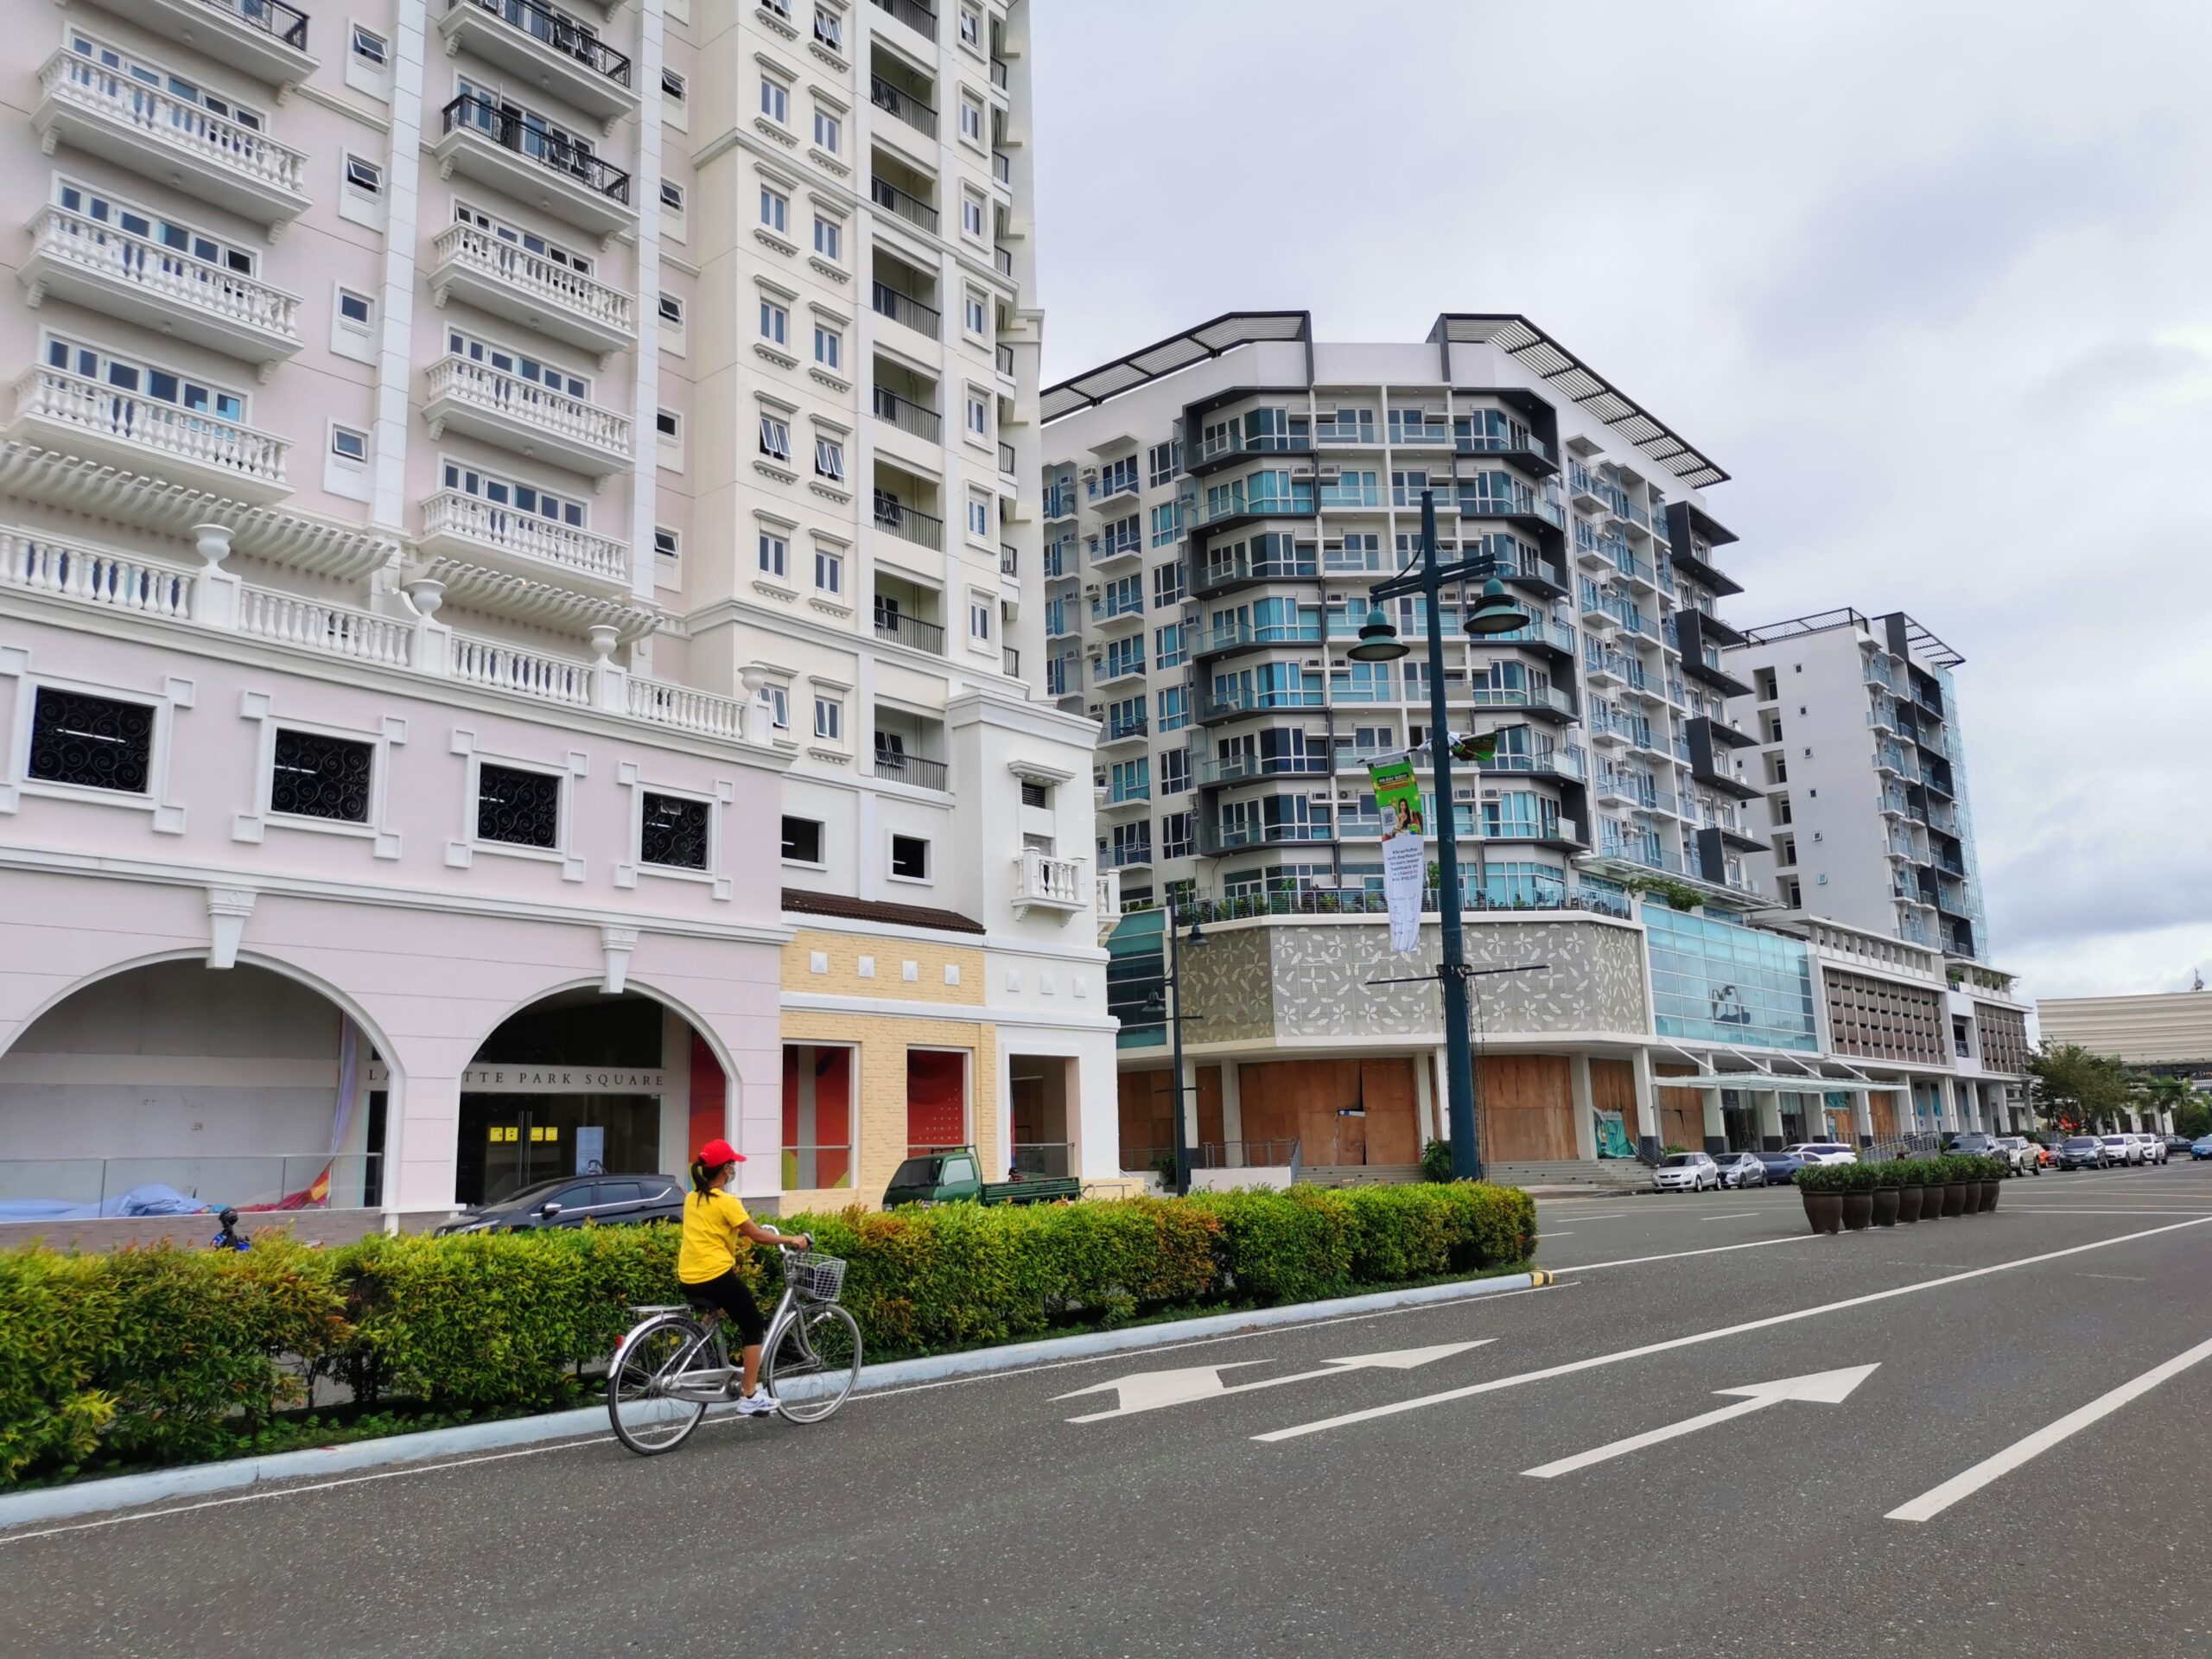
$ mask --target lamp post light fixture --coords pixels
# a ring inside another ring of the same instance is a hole
[[[1180,925],[1173,898],[1166,901],[1166,963],[1161,987],[1154,990],[1143,1006],[1145,1014],[1160,1015],[1170,1029],[1172,1046],[1172,1077],[1173,1146],[1175,1165],[1174,1195],[1185,1197],[1190,1190],[1191,1150],[1186,1118],[1183,1025],[1186,1016],[1183,1011],[1179,961]],[[1192,923],[1187,943],[1195,950],[1208,943],[1198,923]]]
[[[1480,1179],[1482,1166],[1477,1139],[1467,966],[1465,955],[1453,790],[1442,660],[1443,638],[1439,604],[1444,589],[1479,579],[1484,583],[1479,599],[1465,617],[1464,630],[1476,638],[1510,632],[1530,626],[1530,619],[1504,592],[1495,556],[1455,562],[1447,570],[1437,555],[1434,493],[1421,491],[1421,532],[1416,560],[1373,589],[1370,612],[1347,657],[1367,662],[1395,661],[1409,652],[1382,607],[1386,600],[1420,594],[1425,601],[1434,798],[1441,821],[1432,812],[1437,841],[1440,884],[1439,909],[1442,950],[1440,970],[1446,1049],[1448,1118],[1454,1179]]]

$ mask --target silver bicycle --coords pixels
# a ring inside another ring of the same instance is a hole
[[[720,1310],[702,1312],[684,1305],[633,1306],[639,1322],[619,1344],[607,1381],[607,1408],[616,1437],[632,1452],[648,1456],[672,1451],[690,1435],[710,1406],[736,1400],[741,1385],[741,1367],[731,1364]],[[861,1338],[856,1321],[838,1302],[847,1263],[837,1257],[782,1249],[785,1288],[766,1325],[760,1383],[781,1402],[780,1415],[801,1425],[823,1421],[836,1411],[853,1390],[862,1363]]]

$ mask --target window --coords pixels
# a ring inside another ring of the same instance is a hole
[[[991,637],[994,601],[971,594],[969,605],[970,635],[976,640],[988,642]]]
[[[275,734],[269,810],[273,813],[346,823],[368,823],[374,751],[372,743],[280,728]]]
[[[680,213],[683,211],[684,200],[683,188],[675,182],[664,181],[659,188],[659,198],[663,205],[674,213]]]
[[[984,233],[985,203],[981,195],[972,190],[963,189],[962,203],[962,227],[964,234],[980,240]]]
[[[823,824],[820,822],[785,814],[781,819],[781,856],[785,861],[815,864],[823,863]]]
[[[832,155],[840,154],[842,141],[842,119],[836,113],[817,105],[814,113],[814,143],[817,147]]]
[[[119,358],[59,336],[48,339],[45,353],[48,365],[87,379],[99,380],[120,391],[139,395],[228,422],[244,421],[246,414],[244,396],[133,359]]]
[[[842,262],[842,225],[841,221],[817,214],[814,219],[813,245],[817,254],[834,263]]]
[[[785,195],[764,185],[760,192],[760,220],[763,226],[780,235],[787,232],[789,201]]]
[[[1162,856],[1170,859],[1187,857],[1192,855],[1193,814],[1187,811],[1179,814],[1165,816],[1160,820]]]
[[[1176,470],[1175,447],[1172,442],[1151,446],[1147,452],[1147,478],[1149,486],[1157,486],[1171,482]]]
[[[498,507],[510,507],[519,512],[579,528],[587,526],[588,512],[581,501],[557,496],[536,486],[482,472],[455,461],[446,461],[442,470],[443,488],[472,496]]]
[[[779,416],[764,412],[760,418],[760,447],[762,454],[785,462],[791,460],[791,437],[788,421]]]
[[[661,88],[665,97],[678,103],[684,101],[687,96],[687,88],[684,78],[677,72],[664,68],[661,73]]]
[[[1163,626],[1154,630],[1155,667],[1163,670],[1181,664],[1188,659],[1184,624],[1178,622]]]
[[[1157,567],[1153,570],[1154,605],[1154,608],[1164,608],[1180,602],[1185,594],[1185,566],[1180,559],[1171,563]]]
[[[833,50],[842,52],[843,46],[843,20],[841,15],[824,7],[817,6],[814,16],[814,35],[817,40]]]
[[[378,165],[348,153],[344,157],[344,178],[349,187],[365,194],[372,196],[380,195],[383,188],[383,171]]]
[[[1179,504],[1172,501],[1151,508],[1151,545],[1155,548],[1171,544],[1179,538],[1180,532]]]
[[[334,426],[331,429],[331,448],[334,454],[341,459],[355,462],[365,462],[368,440],[365,434],[353,429]]]
[[[364,329],[371,324],[372,304],[368,296],[341,289],[338,292],[338,308],[340,320]]]
[[[840,368],[842,361],[842,334],[837,330],[818,323],[814,327],[814,355],[816,360],[825,367],[834,370]]]
[[[763,339],[778,346],[785,346],[787,342],[789,327],[789,312],[780,302],[764,298],[760,302],[760,333]]]
[[[593,384],[588,378],[567,372],[539,358],[499,346],[457,329],[447,330],[446,348],[453,355],[486,365],[504,375],[509,375],[569,397],[588,401]]]
[[[780,685],[768,684],[762,687],[759,698],[760,704],[769,711],[771,726],[778,730],[788,730],[790,724],[788,688]]]
[[[708,801],[641,791],[640,862],[666,868],[704,871],[709,868],[710,809]]]
[[[830,741],[842,739],[842,702],[838,699],[817,696],[814,705],[814,734],[817,738]]]
[[[37,690],[34,704],[28,777],[41,781],[135,795],[149,792],[156,710],[149,705],[43,687]]]
[[[891,837],[890,874],[895,879],[924,881],[929,880],[929,861],[930,842],[919,837],[895,834]]]
[[[817,474],[826,479],[842,482],[847,474],[842,439],[817,435],[815,446],[815,466]]]
[[[561,780],[559,776],[484,762],[479,768],[476,833],[478,839],[543,849],[557,849]]]
[[[760,85],[760,113],[777,124],[788,125],[789,90],[785,84],[764,73]]]
[[[351,48],[353,54],[372,67],[381,70],[388,61],[388,43],[383,36],[359,24],[354,24],[352,30]]]
[[[816,588],[823,592],[835,595],[842,594],[844,562],[842,551],[817,546],[814,555]]]
[[[982,147],[984,141],[984,113],[982,103],[971,94],[964,92],[960,95],[960,132],[963,138]]]
[[[257,267],[252,251],[222,242],[194,227],[76,184],[56,181],[56,200],[67,211],[211,265],[245,276],[252,276]]]
[[[982,338],[986,333],[986,303],[983,296],[973,289],[966,290],[963,301],[963,327],[969,334]]]
[[[964,5],[961,10],[959,20],[959,39],[963,45],[977,48],[981,47],[982,29],[982,14],[978,9],[971,5]]]
[[[787,576],[789,551],[788,538],[781,533],[763,531],[758,539],[760,569],[762,572],[780,579]]]
[[[680,540],[678,532],[671,529],[656,526],[653,531],[653,545],[656,556],[674,559],[679,557]]]
[[[990,534],[990,504],[988,497],[971,491],[968,497],[966,522],[968,532],[971,537],[986,537]]]
[[[680,416],[674,411],[659,408],[656,412],[655,421],[657,435],[661,439],[672,443],[680,441],[681,432]]]
[[[1164,752],[1160,757],[1161,792],[1164,796],[1187,791],[1190,785],[1190,753],[1185,748]]]
[[[964,401],[964,421],[968,432],[978,437],[987,436],[988,429],[988,406],[985,396],[971,387],[966,391]]]
[[[662,320],[674,326],[681,327],[683,321],[683,303],[679,298],[671,295],[663,294],[658,299],[658,314]]]

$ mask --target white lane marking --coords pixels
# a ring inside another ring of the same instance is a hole
[[[1768,1211],[1747,1211],[1731,1213],[1708,1216],[1699,1217],[1702,1222],[1708,1223],[1752,1218],[1758,1215]]]
[[[1549,1479],[1789,1401],[1840,1404],[1879,1366],[1878,1363],[1714,1391],[1717,1395],[1745,1396],[1738,1403],[1607,1444],[1575,1455],[1522,1471],[1525,1477]]]
[[[1055,1402],[1113,1390],[1117,1398],[1116,1408],[1067,1419],[1070,1423],[1087,1423],[1325,1377],[1340,1376],[1365,1368],[1408,1370],[1492,1343],[1497,1338],[1484,1338],[1414,1349],[1352,1356],[1326,1360],[1320,1369],[1234,1385],[1224,1385],[1220,1379],[1223,1370],[1267,1363],[1258,1360],[1128,1375],[1056,1396]]]
[[[1726,1246],[1710,1247],[1592,1263],[1566,1264],[1555,1268],[1560,1272],[1582,1273],[1614,1268],[1677,1260],[1771,1246],[1807,1243],[1826,1236],[1807,1233]]]
[[[1394,1402],[1253,1436],[1255,1440],[1274,1442],[1636,1359],[1974,1280],[1999,1273],[2206,1224],[2211,1217],[2128,1234],[1772,1316],[1431,1395]],[[1754,1241],[1753,1244],[1726,1248],[1749,1249],[1758,1243],[1792,1241]]]
[[[2180,1208],[2149,1208],[2136,1206],[2123,1208],[2081,1208],[2033,1204],[2012,1206],[2015,1212],[2052,1215],[2119,1216],[2212,1216],[2212,1211],[2202,1207]]]
[[[1554,1230],[1542,1234],[1540,1243],[1575,1235],[1572,1230]]]
[[[1573,1211],[1565,1215],[1562,1218],[1573,1219],[1578,1222],[1628,1217],[1638,1212],[1611,1212],[1586,1213]]]
[[[2212,1356],[2212,1341],[2209,1339],[2059,1419],[1889,1513],[1884,1518],[1917,1522],[1925,1522],[2190,1367]]]

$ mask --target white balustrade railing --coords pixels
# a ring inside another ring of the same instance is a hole
[[[430,400],[444,398],[500,415],[548,433],[556,435],[601,451],[626,458],[632,454],[631,422],[627,417],[470,359],[448,355],[429,365],[428,389]]]
[[[594,668],[592,664],[455,632],[451,640],[450,673],[456,680],[563,704],[589,705],[594,702]]]
[[[628,547],[617,540],[494,504],[455,490],[434,494],[424,504],[423,534],[457,536],[599,579],[626,583],[630,575]]]
[[[456,224],[440,234],[432,244],[436,264],[452,264],[486,275],[541,300],[579,314],[605,326],[626,334],[635,332],[632,296],[472,225]]]
[[[307,158],[303,152],[276,142],[264,132],[244,126],[198,104],[171,94],[65,48],[48,59],[39,73],[45,96],[94,111],[170,149],[238,176],[293,195],[303,195]]]
[[[33,253],[99,275],[177,305],[296,340],[298,298],[219,265],[59,207],[48,206],[32,224]]]
[[[194,578],[190,574],[153,562],[60,544],[16,531],[0,531],[0,586],[56,595],[90,604],[161,616],[188,617],[191,613]]]
[[[1022,902],[1037,902],[1080,907],[1085,901],[1087,892],[1084,860],[1053,856],[1033,848],[1025,849],[1020,858],[1016,899]]]
[[[380,617],[356,608],[245,585],[239,592],[238,629],[243,633],[298,648],[404,668],[410,663],[413,628],[408,622]]]
[[[743,740],[746,704],[739,699],[633,677],[628,683],[627,708],[632,716],[682,730],[734,741]]]
[[[233,471],[243,478],[282,487],[284,484],[288,442],[200,410],[190,410],[57,368],[36,367],[16,382],[16,415],[54,420],[96,434],[126,441],[156,456],[164,455]]]

